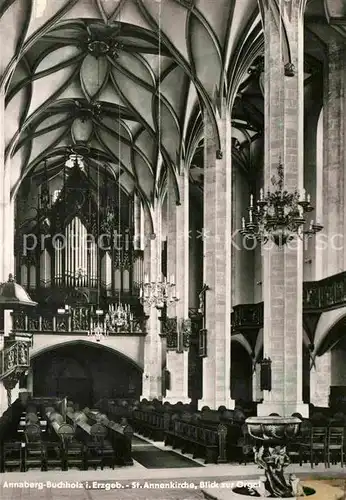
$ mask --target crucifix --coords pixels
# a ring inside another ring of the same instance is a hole
[[[200,293],[199,294],[199,303],[198,312],[202,318],[202,328],[199,332],[199,357],[207,357],[207,341],[206,318],[206,312],[205,308],[206,298],[206,291],[211,289],[205,284],[204,284]]]
[[[203,328],[205,328],[205,305],[206,295],[206,291],[211,289],[205,284],[204,284],[198,296],[199,297],[199,301],[198,312],[203,318]]]

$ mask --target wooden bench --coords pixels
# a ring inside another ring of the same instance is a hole
[[[75,438],[75,427],[64,421],[62,415],[48,408],[46,414],[50,423],[50,428],[54,433],[57,440],[46,441],[46,464],[47,468],[60,464],[62,470],[67,470],[72,467],[77,467],[81,470],[85,469],[85,452],[83,443],[78,442]]]
[[[87,470],[89,466],[93,466],[95,470],[99,467],[103,470],[105,463],[105,449],[107,446],[105,443],[107,432],[106,428],[102,425],[98,423],[91,425],[88,422],[88,418],[83,411],[77,413],[67,412],[67,419],[74,423],[76,431],[76,438],[84,444],[85,456],[85,469]]]
[[[133,411],[132,418],[132,424],[136,432],[155,441],[163,441],[165,434],[165,413],[152,410],[147,411],[145,410],[138,409]]]
[[[28,419],[24,432],[25,439],[24,458],[24,472],[32,468],[40,468],[41,470],[45,470],[45,454],[44,443],[43,443],[40,425],[36,423],[32,423]]]
[[[133,430],[131,426],[127,424],[127,420],[123,418],[123,424],[116,423],[108,419],[107,415],[86,409],[84,411],[90,422],[101,423],[107,430],[107,440],[111,445],[114,452],[115,463],[119,465],[133,465],[132,452],[132,442]]]
[[[23,443],[19,441],[13,441],[9,442],[4,442],[2,448],[2,461],[1,472],[14,471],[12,470],[23,471],[24,457],[24,452]]]
[[[178,419],[173,420],[173,427],[165,432],[165,445],[171,445],[172,447],[181,449],[182,453],[191,453],[194,458],[204,458],[205,463],[224,463],[227,461],[226,456],[226,444],[227,428],[224,424],[219,424],[216,430]]]
[[[18,425],[24,408],[19,400],[16,400],[3,414],[0,419],[0,472],[4,472],[6,470],[12,470],[16,468],[20,471],[22,468],[22,463],[23,451],[20,437],[18,435]]]

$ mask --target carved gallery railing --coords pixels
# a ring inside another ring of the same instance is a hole
[[[233,312],[231,315],[231,319],[232,329],[235,333],[237,330],[254,329],[259,329],[263,327],[263,302],[255,304],[241,304],[233,307]]]
[[[70,308],[70,313],[65,315],[55,314],[48,312],[41,312],[41,315],[36,312],[28,314],[20,311],[16,311],[12,313],[13,322],[12,327],[12,332],[28,332],[38,334],[50,334],[54,333],[59,334],[67,333],[78,334],[89,334],[92,330],[95,320],[90,313],[90,308],[86,307]],[[108,335],[146,335],[146,317],[134,317],[129,326],[114,327],[110,328],[106,323],[106,319],[100,318],[96,321],[103,324],[104,328]]]
[[[327,310],[337,308],[346,305],[346,272],[342,272],[318,281],[304,282],[303,287],[303,305],[304,311],[317,311],[321,312]]]
[[[319,281],[303,282],[303,313],[316,312],[321,312],[341,307],[346,305],[346,272],[342,272],[328,277]],[[263,302],[255,304],[241,304],[233,307],[233,311],[231,318],[232,330],[235,332],[241,330],[263,328]]]

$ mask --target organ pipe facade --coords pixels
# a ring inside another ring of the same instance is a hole
[[[109,297],[122,293],[132,295],[138,295],[139,285],[143,279],[143,259],[141,227],[142,207],[137,196],[130,197],[128,204],[128,217],[125,222],[119,218],[120,212],[114,201],[100,197],[83,173],[76,171],[70,174],[70,184],[68,180],[61,189],[51,189],[49,206],[39,207],[35,230],[38,244],[29,251],[20,244],[16,245],[17,280],[26,288],[30,290],[56,288],[76,288],[101,289]],[[46,226],[41,222],[45,221]]]

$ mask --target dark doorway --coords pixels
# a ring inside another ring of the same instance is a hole
[[[90,385],[91,380],[87,378],[67,377],[61,377],[58,379],[57,390],[57,396],[62,398],[66,396],[70,400],[74,402],[78,402],[81,408],[92,405],[93,401],[92,389]]]
[[[79,341],[54,348],[41,354],[33,359],[33,391],[35,397],[67,397],[82,407],[95,405],[101,398],[112,398],[139,399],[142,391],[142,372],[136,365],[122,356],[102,346],[89,344]]]

